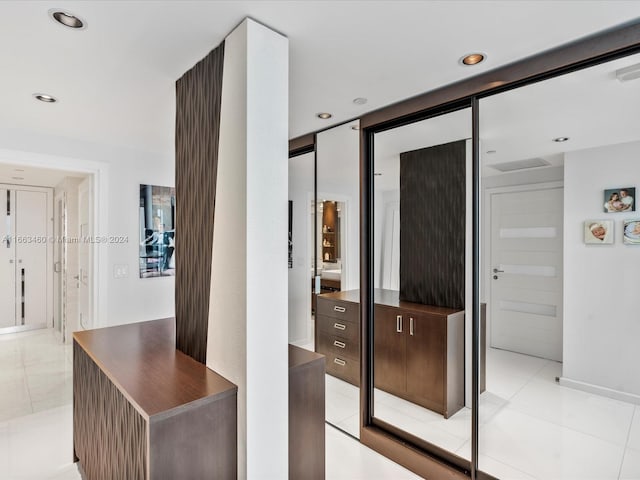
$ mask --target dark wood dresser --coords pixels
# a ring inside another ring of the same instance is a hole
[[[326,357],[326,372],[334,376],[357,386],[360,386],[360,326],[359,303],[359,290],[347,291],[318,295],[315,322],[315,350]]]
[[[375,289],[374,346],[375,351],[374,374],[375,387],[439,413],[448,418],[464,406],[464,373],[465,363],[464,336],[464,311],[400,301],[398,291]],[[326,356],[326,372],[356,386],[360,386],[360,340],[359,289],[319,295],[317,299],[315,342],[317,352]],[[481,312],[481,392],[485,386],[485,305]]]
[[[205,366],[175,348],[175,319],[164,319],[74,333],[73,386],[74,461],[78,461],[86,479],[162,479],[195,478],[235,479],[237,475],[237,387]]]

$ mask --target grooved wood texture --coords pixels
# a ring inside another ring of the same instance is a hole
[[[206,363],[207,339],[215,201],[220,122],[220,114],[224,57],[224,42],[182,76],[176,83],[176,136],[175,140],[176,158],[176,289],[175,293],[176,309],[176,347],[199,362]]]
[[[78,344],[74,340],[74,365],[73,386],[74,456],[79,459],[87,479],[147,479],[147,454],[146,450],[147,440],[146,421]]]
[[[466,178],[465,174],[466,152],[465,140],[426,148],[400,154],[400,300],[417,303],[460,309],[464,309],[465,231]]]

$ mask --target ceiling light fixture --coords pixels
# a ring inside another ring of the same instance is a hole
[[[322,112],[317,114],[317,117],[321,119],[328,119],[332,117],[332,114],[326,112]]]
[[[53,10],[49,10],[49,15],[55,22],[60,24],[66,27],[74,29],[82,29],[86,28],[86,22],[71,13],[56,9],[51,9]]]
[[[354,104],[359,105],[363,105],[367,103],[367,98],[362,97],[358,97],[353,100],[353,102]]]
[[[462,56],[459,60],[459,64],[460,63],[465,66],[471,66],[476,65],[482,62],[487,58],[486,54],[482,53],[473,53]]]
[[[556,137],[558,138],[554,138],[553,141],[559,143],[565,142],[569,140],[569,137]]]
[[[56,98],[50,95],[41,93],[34,93],[33,96],[36,99],[42,102],[49,103],[53,103],[58,102]]]

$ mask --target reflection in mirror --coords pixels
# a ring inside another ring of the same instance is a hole
[[[374,134],[374,288],[374,418],[409,434],[430,449],[469,459],[471,430],[471,316],[465,321],[465,304],[471,304],[470,271],[470,229],[471,112],[468,108]]]
[[[640,55],[627,57],[483,99],[480,103],[480,131],[483,195],[481,297],[487,304],[487,366],[486,389],[480,401],[479,469],[500,478],[578,479],[640,478],[640,350],[637,346],[640,330],[635,298],[640,287],[638,247],[625,241],[626,226],[640,217],[632,190],[640,185],[640,134],[637,111],[640,104],[640,80],[620,81],[616,72],[635,65],[640,71]]]
[[[359,122],[355,121],[317,133],[316,140],[317,178],[314,178],[314,154],[306,154],[289,159],[289,186],[292,205],[292,267],[289,273],[289,342],[326,356],[326,421],[354,436],[359,437],[359,385],[360,381],[359,310]],[[317,184],[314,196],[314,180]]]

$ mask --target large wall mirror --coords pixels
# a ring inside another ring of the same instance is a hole
[[[292,258],[289,281],[289,338],[291,343],[325,355],[327,372],[325,387],[326,421],[355,437],[359,437],[360,384],[359,271],[359,121],[353,121],[321,132],[316,135],[315,152],[293,157],[289,160],[289,179],[292,214],[291,240]]]
[[[480,100],[480,135],[482,174],[482,300],[488,305],[486,391],[480,395],[479,469],[500,478],[545,479],[640,479],[640,325],[636,300],[639,285],[640,247],[635,239],[640,212],[635,204],[640,185],[640,79],[632,71],[640,72],[640,55],[632,55]]]
[[[373,370],[374,374],[373,409],[374,421],[425,447],[455,459],[470,459],[471,419],[471,317],[465,318],[465,305],[470,304],[470,244],[467,240],[471,234],[470,211],[471,135],[472,125],[470,107],[377,133],[374,137],[374,244]]]

